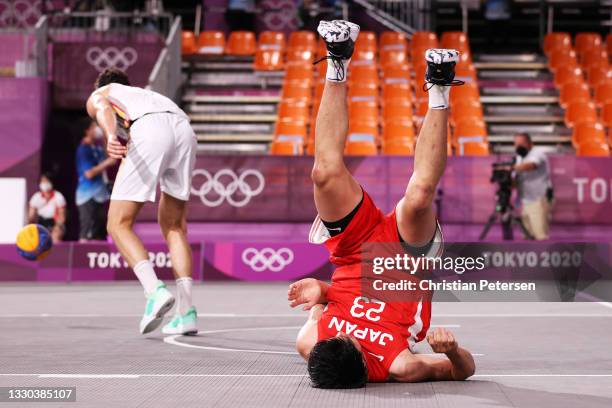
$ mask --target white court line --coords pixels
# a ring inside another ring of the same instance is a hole
[[[179,374],[181,373],[174,374],[170,373],[164,374],[109,374],[65,373],[0,373],[0,377],[26,377],[49,378],[99,379],[136,379],[146,377],[165,377],[188,378],[193,377],[197,378],[218,377],[260,377],[264,378],[269,377],[273,378],[278,377],[305,377],[307,374]],[[488,378],[612,378],[612,374],[586,374],[582,373],[576,374],[505,374],[476,374],[471,377]]]

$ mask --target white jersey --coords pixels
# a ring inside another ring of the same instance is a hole
[[[189,116],[170,99],[156,92],[137,87],[128,86],[115,83],[111,83],[108,87],[108,99],[114,106],[115,111],[120,110],[125,114],[125,120],[134,121],[147,114],[153,113],[170,112],[181,116],[189,120]]]

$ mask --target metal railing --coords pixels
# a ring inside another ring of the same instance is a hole
[[[428,0],[352,0],[357,4],[365,8],[369,15],[376,20],[390,29],[404,32],[410,35],[417,31],[429,30],[431,25],[430,12],[429,4],[432,2]]]
[[[41,16],[34,27],[20,30],[23,42],[23,51],[20,58],[17,58],[15,62],[15,71],[14,73],[16,77],[39,77],[43,78],[47,76],[47,54],[48,22],[46,16]]]
[[[164,48],[161,52],[149,77],[147,88],[156,92],[163,94],[176,101],[179,96],[179,91],[181,84],[181,17],[176,17],[169,32]]]

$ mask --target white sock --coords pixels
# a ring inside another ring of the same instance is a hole
[[[192,285],[193,281],[191,277],[184,277],[176,280],[177,294],[177,312],[181,315],[185,315],[192,306]]]
[[[144,289],[147,295],[154,293],[156,291],[159,281],[156,275],[152,265],[149,260],[144,260],[139,262],[134,266],[133,270]]]
[[[428,92],[429,98],[429,109],[448,109],[449,105],[449,100],[450,86],[432,85]]]
[[[342,60],[342,67],[338,67],[336,70],[336,64],[329,59],[327,59],[327,65],[326,80],[334,82],[346,82],[347,76],[347,72],[351,59]]]

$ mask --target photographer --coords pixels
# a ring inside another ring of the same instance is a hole
[[[513,168],[516,174],[515,178],[522,209],[521,216],[524,226],[535,240],[546,240],[549,236],[549,226],[551,206],[553,194],[548,161],[544,153],[534,147],[530,135],[526,133],[521,133],[514,136],[514,144],[517,156],[516,163]]]

